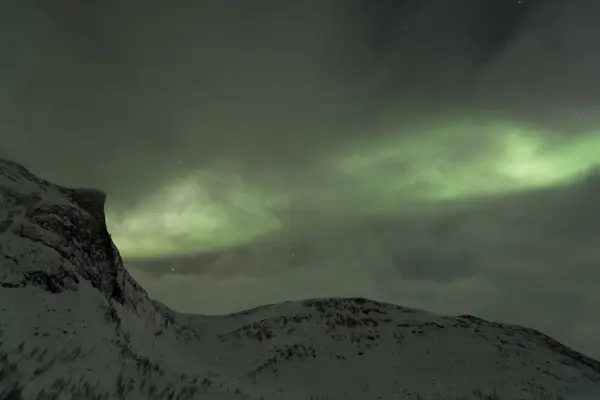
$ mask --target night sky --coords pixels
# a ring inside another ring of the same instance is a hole
[[[466,314],[535,327],[593,356],[600,357],[600,55],[600,2],[596,0],[330,0],[282,0],[167,2],[155,0],[35,1],[3,0],[0,7],[0,157],[20,162],[39,175],[61,185],[101,188],[108,193],[107,215],[109,228],[131,274],[157,299],[184,312],[225,313],[268,303],[317,296],[363,296],[443,313]]]

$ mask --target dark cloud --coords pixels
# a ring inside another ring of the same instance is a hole
[[[579,19],[579,14],[595,14],[560,2],[489,2],[467,6],[434,2],[383,2],[376,6],[359,1],[314,1],[298,2],[197,2],[190,8],[164,8],[162,2],[7,2],[3,7],[5,50],[5,85],[3,129],[12,138],[3,144],[7,153],[67,184],[89,184],[90,180],[123,198],[136,196],[186,169],[207,166],[265,173],[275,168],[289,173],[289,164],[305,166],[343,141],[363,140],[365,127],[380,114],[392,113],[398,121],[432,119],[469,107],[502,100],[495,106],[517,112],[542,106],[548,93],[583,95],[581,102],[596,93],[597,86],[587,80],[598,64],[592,49],[594,25]],[[549,44],[541,47],[527,35],[535,35]],[[64,157],[65,163],[47,164],[52,157]],[[64,165],[79,165],[76,171]]]

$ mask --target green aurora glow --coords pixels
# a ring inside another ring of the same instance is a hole
[[[139,258],[180,255],[218,250],[245,244],[282,230],[290,223],[286,211],[294,207],[347,219],[378,213],[395,214],[420,203],[436,203],[512,193],[566,183],[576,180],[600,165],[600,133],[584,132],[568,137],[523,124],[505,123],[479,123],[464,121],[425,129],[417,135],[374,135],[375,139],[359,146],[340,148],[319,163],[319,174],[301,185],[294,184],[274,186],[255,181],[247,182],[235,176],[211,171],[197,171],[182,179],[176,180],[126,213],[108,212],[107,218],[113,237],[125,258]],[[212,190],[211,182],[221,181],[218,191]]]

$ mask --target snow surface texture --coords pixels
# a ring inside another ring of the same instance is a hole
[[[266,306],[227,316],[182,315],[151,299],[127,272],[107,230],[104,218],[104,193],[95,190],[63,188],[40,179],[18,164],[0,159],[0,399],[129,399],[133,400],[170,399],[286,399],[319,400],[350,399],[504,399],[600,399],[600,363],[570,349],[536,330],[491,322],[470,316],[450,317],[359,298],[339,299],[316,299]]]

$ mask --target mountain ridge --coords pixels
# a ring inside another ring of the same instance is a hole
[[[569,400],[600,398],[600,362],[573,350],[538,331],[516,325],[502,324],[470,316],[444,316],[416,309],[359,298],[321,298],[267,305],[220,317],[178,313],[150,297],[128,273],[107,228],[104,213],[105,193],[94,189],[68,189],[43,180],[16,163],[0,159],[0,399],[213,399],[218,400],[241,399],[495,399],[520,400],[562,398]]]

